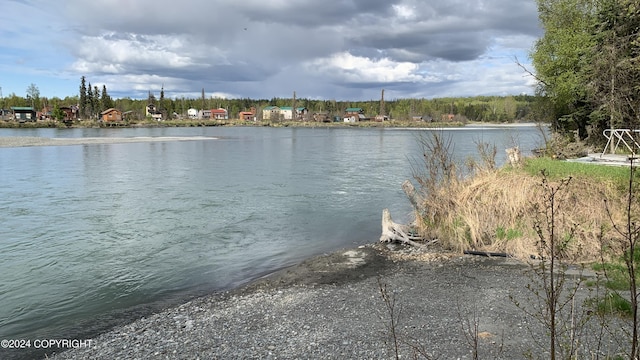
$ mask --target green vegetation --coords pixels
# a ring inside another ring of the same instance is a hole
[[[607,291],[605,297],[593,299],[589,304],[598,311],[604,314],[616,314],[627,317],[631,317],[632,313],[632,305],[629,299],[625,298],[622,294],[628,291],[630,287],[630,279],[627,264],[624,259],[628,259],[629,252],[627,251],[625,255],[617,257],[609,261],[598,262],[593,264],[592,268],[600,273],[605,275],[603,281]],[[632,260],[634,264],[640,263],[640,251],[636,250]],[[588,283],[590,287],[601,285],[596,282]],[[636,274],[636,283],[639,279],[640,275]]]
[[[540,21],[545,31],[544,36],[538,40],[532,53],[532,58],[540,96],[539,119],[552,121],[555,129],[570,135],[576,130],[580,138],[598,142],[603,129],[612,127],[633,129],[640,127],[640,118],[637,105],[640,101],[640,89],[637,85],[640,79],[640,36],[638,30],[640,26],[640,8],[635,0],[537,0]]]
[[[569,177],[580,178],[587,178],[616,184],[622,186],[628,185],[629,172],[629,168],[618,166],[605,166],[601,165],[577,162],[560,161],[547,157],[538,157],[525,159],[523,171],[532,176],[539,175],[542,170],[546,170],[550,180],[556,180]]]
[[[313,113],[326,114],[332,121],[335,116],[341,118],[347,108],[362,108],[366,117],[373,118],[381,113],[382,108],[390,120],[425,124],[442,122],[460,124],[469,121],[494,122],[534,121],[532,107],[536,99],[528,94],[516,96],[483,96],[459,98],[417,99],[402,99],[386,100],[383,105],[380,100],[356,101],[319,100],[303,98],[295,98],[295,106],[308,108],[309,113],[307,121],[313,120]],[[146,105],[153,104],[163,115],[163,119],[185,119],[188,108],[203,109],[225,108],[228,112],[230,120],[237,119],[240,111],[246,111],[252,108],[256,108],[258,120],[262,118],[261,111],[268,106],[293,106],[294,98],[251,99],[245,98],[233,99],[206,97],[203,89],[201,98],[166,97],[164,89],[160,89],[159,99],[150,91],[146,99],[113,98],[108,94],[106,85],[94,86],[84,77],[81,77],[78,95],[68,96],[63,99],[56,97],[51,98],[41,97],[36,85],[31,83],[24,98],[12,92],[8,97],[0,98],[0,108],[8,108],[18,106],[32,106],[38,112],[45,107],[49,108],[78,105],[80,119],[97,119],[101,112],[112,107],[130,113],[129,117],[137,122],[144,121],[146,116]]]
[[[596,263],[593,265],[593,269],[597,271],[602,272],[607,274],[607,278],[605,282],[605,286],[609,289],[614,290],[623,290],[628,289],[629,283],[629,279],[625,264],[618,259],[610,262]],[[636,261],[640,260],[637,256]]]
[[[521,237],[523,234],[522,230],[514,228],[510,228],[506,229],[504,227],[500,226],[496,229],[496,239],[510,241]]]
[[[614,292],[609,292],[601,299],[591,299],[587,301],[587,305],[591,305],[601,315],[614,314],[629,318],[632,316],[632,310],[630,302],[618,293]]]
[[[521,166],[496,169],[494,160],[488,158],[476,165],[471,173],[463,171],[463,166],[455,162],[445,140],[439,138],[438,134],[430,133],[420,140],[425,155],[418,160],[424,164],[415,164],[413,169],[424,169],[413,174],[420,187],[421,201],[417,222],[420,235],[428,239],[438,238],[444,246],[457,251],[473,250],[508,253],[525,260],[538,253],[535,218],[536,210],[542,208],[543,188],[541,184],[571,178],[570,182],[557,197],[558,204],[569,211],[563,216],[563,224],[558,224],[554,234],[558,239],[558,257],[592,263],[601,259],[601,242],[599,237],[603,229],[611,229],[611,220],[624,221],[623,203],[629,178],[629,168],[598,165],[555,160],[547,157],[526,159]],[[607,199],[610,213],[606,212],[603,199]],[[574,229],[575,223],[580,225],[578,229]]]

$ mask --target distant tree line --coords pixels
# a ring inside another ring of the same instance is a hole
[[[552,122],[556,130],[566,133],[577,133],[580,139],[586,139],[596,142],[601,141],[603,129],[612,128],[640,129],[640,7],[637,0],[537,0],[540,21],[545,31],[544,36],[537,41],[531,55],[538,84],[537,94],[542,104],[536,108],[541,110],[537,117]]]
[[[426,121],[437,121],[448,120],[452,117],[459,121],[509,122],[518,121],[535,121],[533,106],[536,102],[533,95],[518,95],[516,96],[487,96],[427,99],[401,99],[385,100],[382,106],[380,99],[365,101],[314,100],[303,98],[295,98],[295,106],[308,108],[309,114],[322,113],[328,116],[342,116],[347,108],[361,108],[367,117],[373,118],[377,115],[386,115],[390,118],[400,120],[422,119]],[[255,108],[259,119],[263,108],[269,106],[293,106],[293,98],[253,99],[247,98],[233,99],[206,97],[203,89],[201,98],[188,98],[184,97],[166,98],[162,88],[159,99],[150,91],[147,99],[132,99],[128,97],[116,99],[110,97],[104,84],[101,88],[94,86],[82,75],[77,96],[45,98],[38,97],[38,103],[33,102],[36,85],[29,86],[26,97],[19,97],[14,93],[0,100],[0,107],[23,106],[32,106],[38,111],[44,106],[57,107],[78,105],[80,117],[84,119],[96,119],[101,112],[110,108],[116,108],[122,111],[131,111],[134,118],[141,119],[145,117],[147,105],[152,104],[163,113],[164,118],[185,117],[189,108],[202,109],[210,109],[223,108],[227,110],[230,118],[237,118],[239,112]]]

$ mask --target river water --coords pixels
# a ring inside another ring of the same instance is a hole
[[[258,277],[312,256],[378,240],[382,208],[389,208],[396,222],[409,221],[411,208],[400,187],[403,180],[411,178],[412,167],[421,154],[418,139],[429,130],[410,129],[211,127],[205,128],[81,129],[0,129],[0,136],[79,137],[184,137],[196,140],[36,147],[0,148],[0,277],[0,339],[86,338],[120,323],[193,297],[240,285]],[[483,142],[498,146],[498,163],[504,163],[504,149],[518,143],[525,155],[542,144],[537,127],[470,127],[438,131],[451,140],[455,157],[462,160],[476,153],[476,143]]]

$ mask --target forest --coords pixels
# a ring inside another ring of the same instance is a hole
[[[531,53],[534,69],[527,69],[537,79],[538,87],[535,92],[542,105],[538,109],[543,110],[537,117],[550,121],[559,132],[578,134],[580,140],[597,141],[605,128],[621,128],[638,129],[640,124],[640,6],[636,0],[537,0],[540,23],[545,33],[535,44]]]
[[[453,117],[457,121],[511,122],[516,121],[534,121],[532,107],[535,101],[534,95],[517,95],[515,96],[489,96],[424,99],[398,99],[386,100],[378,99],[367,101],[344,101],[295,98],[295,107],[307,107],[309,114],[324,113],[330,116],[342,116],[347,108],[362,108],[366,116],[372,118],[383,113],[391,119],[400,120],[421,119],[427,121],[439,121]],[[185,118],[188,108],[203,109],[213,109],[222,108],[227,109],[230,118],[237,118],[239,112],[248,110],[253,107],[259,111],[266,106],[293,106],[294,98],[249,99],[251,98],[231,99],[206,96],[204,88],[200,98],[168,97],[162,88],[157,96],[150,91],[147,99],[138,99],[124,98],[114,99],[108,94],[106,84],[101,87],[91,85],[83,75],[80,83],[78,95],[67,96],[63,99],[56,97],[49,98],[39,96],[37,85],[31,84],[26,92],[26,96],[22,97],[12,93],[7,97],[0,99],[0,109],[18,106],[30,106],[37,110],[46,108],[53,109],[65,106],[78,105],[81,118],[86,119],[96,118],[102,111],[114,107],[124,112],[131,111],[134,118],[141,119],[145,117],[145,109],[148,104],[153,104],[164,114],[163,118]]]

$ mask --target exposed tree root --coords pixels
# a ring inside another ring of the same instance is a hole
[[[384,209],[382,215],[382,233],[380,238],[380,242],[400,242],[417,247],[422,247],[423,245],[413,240],[421,240],[423,238],[409,235],[410,231],[410,227],[407,225],[395,223],[392,219],[390,213],[388,209]]]

